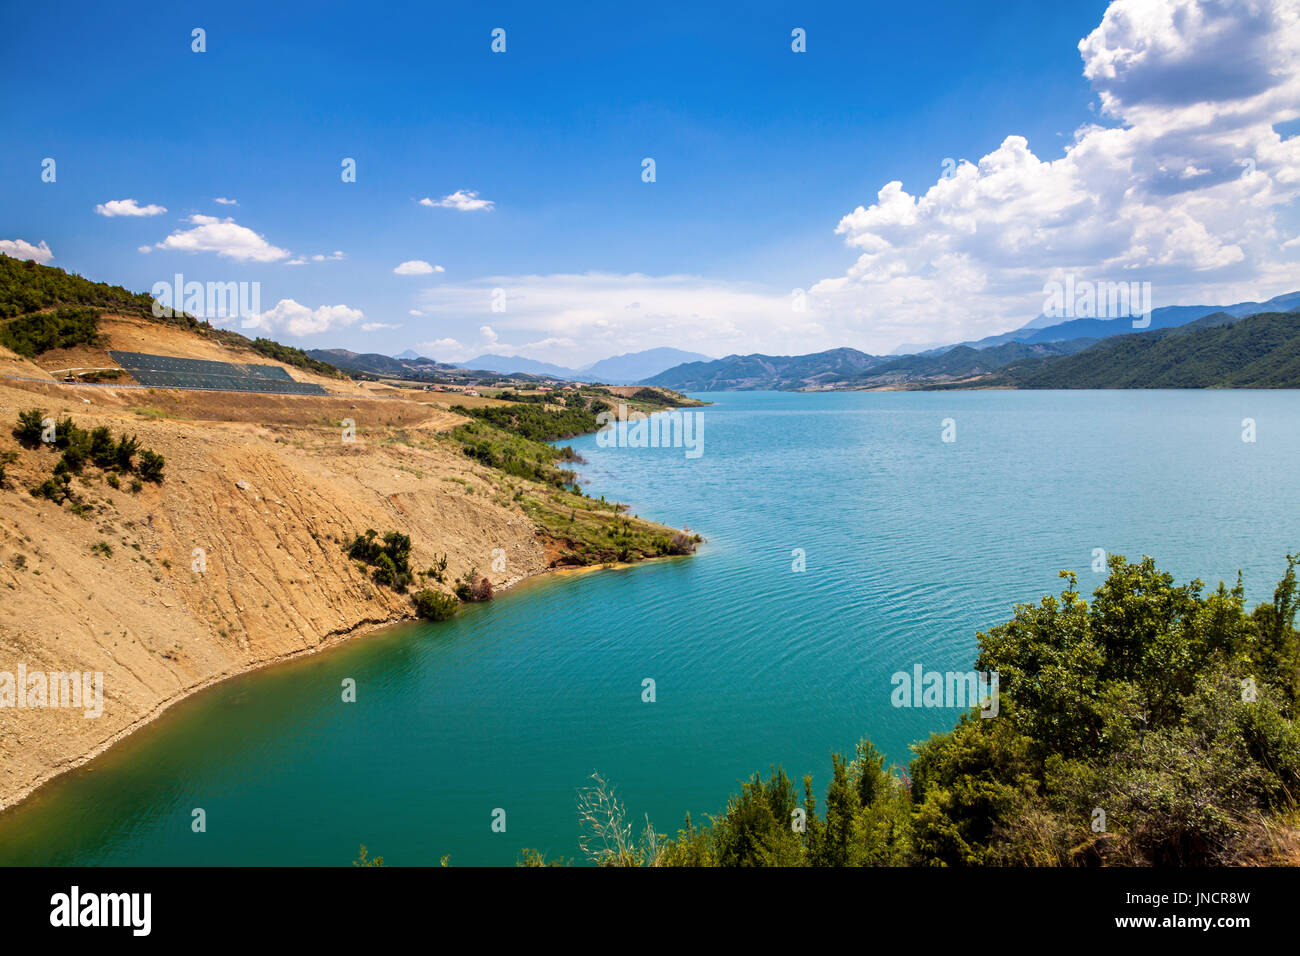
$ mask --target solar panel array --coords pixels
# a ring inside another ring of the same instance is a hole
[[[279,366],[269,365],[247,365],[243,367],[254,377],[279,381],[294,381],[285,369]]]
[[[295,381],[282,367],[269,365],[245,365],[111,350],[108,354],[140,384],[148,387],[286,394],[317,395],[329,394],[320,385]]]

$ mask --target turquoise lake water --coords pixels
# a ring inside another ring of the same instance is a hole
[[[575,794],[594,770],[613,781],[636,821],[648,814],[661,833],[721,808],[742,779],[775,761],[796,777],[811,771],[821,798],[831,753],[869,735],[892,761],[906,761],[910,743],[955,722],[955,710],[892,708],[890,674],[913,669],[968,671],[979,631],[1008,618],[1013,605],[1061,589],[1057,570],[1073,568],[1087,594],[1102,580],[1091,568],[1094,547],[1135,558],[1147,553],[1180,579],[1233,580],[1241,569],[1251,602],[1269,599],[1289,550],[1300,550],[1300,392],[1010,392],[930,393],[726,393],[704,396],[704,456],[689,460],[681,449],[599,448],[592,435],[576,440],[586,491],[627,502],[637,514],[701,532],[708,540],[696,557],[534,580],[450,622],[401,626],[325,653],[239,677],[199,693],[88,765],[52,783],[0,817],[0,864],[348,865],[362,842],[390,864],[511,864],[524,846],[567,858],[578,857]],[[340,702],[341,680],[357,680],[358,703]],[[191,810],[206,810],[207,833],[191,832]],[[496,808],[506,810],[506,833],[491,830]],[[1246,417],[1256,421],[1257,441],[1241,440]],[[656,681],[656,701],[642,702],[645,678]],[[792,571],[793,549],[805,551],[806,571]],[[955,422],[956,442],[941,441],[945,418]]]

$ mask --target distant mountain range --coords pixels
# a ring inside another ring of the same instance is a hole
[[[484,354],[463,363],[454,363],[457,368],[465,369],[484,370],[500,374],[519,373],[568,380],[575,380],[575,370],[549,363],[516,356],[507,356],[492,354]]]
[[[465,363],[442,363],[409,349],[392,356],[375,353],[358,353],[343,349],[318,349],[307,351],[311,357],[345,370],[385,377],[428,378],[441,377],[472,378],[474,372],[493,379],[507,376],[556,379],[617,385],[633,384],[680,363],[699,360],[708,360],[708,356],[672,348],[656,348],[607,358],[577,370],[525,358],[487,354]]]
[[[1080,318],[1063,322],[1041,315],[1021,328],[1011,332],[961,344],[977,348],[987,348],[1013,341],[1040,343],[1063,341],[1080,338],[1100,339],[1140,331],[1150,331],[1181,326],[1212,314],[1222,312],[1238,317],[1267,312],[1283,313],[1300,308],[1300,291],[1277,296],[1265,302],[1246,302],[1225,306],[1170,306],[1152,310],[1150,326],[1141,330],[1134,329],[1130,318],[1112,319]]]
[[[707,362],[688,362],[646,379],[642,383],[686,391],[949,387],[959,383],[976,385],[993,384],[985,379],[1009,367],[1025,370],[1054,368],[1068,356],[1094,356],[1098,347],[1109,340],[1182,328],[1194,331],[1255,314],[1282,314],[1300,307],[1300,292],[1293,292],[1262,302],[1245,302],[1223,307],[1199,306],[1173,306],[1152,310],[1149,330],[1134,330],[1131,319],[1076,319],[1043,326],[1043,315],[1014,332],[909,355],[875,356],[846,347],[803,356],[733,355]],[[1015,387],[1022,379],[1002,378],[1001,385]]]
[[[487,370],[503,374],[523,373],[574,381],[593,382],[619,385],[634,384],[679,364],[698,361],[709,361],[709,356],[667,347],[660,347],[609,358],[575,369],[516,356],[485,354],[464,363],[457,363],[461,368]]]
[[[1082,318],[1057,323],[1042,315],[1013,332],[911,354],[876,356],[848,347],[799,356],[731,355],[719,359],[666,347],[612,357],[577,369],[520,357],[486,354],[464,363],[442,363],[408,350],[391,357],[339,349],[311,350],[308,356],[344,369],[387,377],[472,379],[522,376],[620,385],[643,384],[683,391],[989,387],[1044,388],[1159,387],[1208,387],[1194,382],[1231,387],[1300,387],[1300,373],[1291,367],[1292,327],[1300,301],[1300,290],[1259,302],[1244,302],[1226,306],[1172,306],[1152,310],[1148,329],[1134,330],[1131,318],[1104,319]],[[1200,354],[1201,349],[1229,349],[1218,358]]]
[[[982,350],[961,345],[936,354],[902,356],[874,356],[854,349],[844,348],[803,356],[771,356],[765,355],[731,356],[714,361],[684,364],[646,380],[641,384],[661,386],[681,391],[764,390],[897,387],[921,383],[963,380],[988,374],[1015,360],[1070,354],[1086,348],[1096,340],[1082,339],[1069,342],[1028,345],[1017,342]]]
[[[641,384],[663,386],[683,391],[797,389],[832,385],[856,378],[866,371],[887,361],[852,348],[840,348],[802,356],[734,355],[716,360],[691,362],[677,366],[644,380]]]
[[[456,372],[461,371],[455,366],[442,364],[430,359],[408,352],[392,357],[376,353],[357,353],[343,349],[314,349],[307,352],[310,357],[346,370],[390,377],[417,377],[451,371]]]
[[[586,380],[614,384],[635,384],[680,364],[698,361],[709,361],[711,357],[703,354],[667,347],[659,347],[604,359],[579,370]]]

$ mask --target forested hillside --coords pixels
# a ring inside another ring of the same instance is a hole
[[[219,329],[184,312],[155,316],[151,294],[133,293],[122,287],[92,281],[64,270],[0,254],[0,344],[27,358],[34,358],[47,351],[79,345],[94,345],[98,340],[98,322],[103,313],[138,316],[195,332],[232,347],[249,349],[264,356],[329,377],[347,377],[337,367],[312,358],[300,349],[262,338],[251,340],[233,330]]]
[[[849,383],[856,387],[877,387],[891,385],[938,383],[964,380],[992,373],[1015,361],[1036,358],[1046,359],[1077,352],[1093,344],[1093,339],[1079,339],[1066,342],[1030,345],[1018,341],[985,349],[957,346],[942,353],[905,356],[875,367]]]
[[[833,384],[858,377],[865,371],[882,364],[885,360],[851,348],[841,348],[803,356],[734,355],[711,361],[682,364],[645,380],[642,384],[667,387],[682,392],[724,390],[797,389]]]
[[[1049,389],[1108,388],[1300,388],[1300,312],[1261,314],[1238,320],[1221,313],[1203,318],[1185,327],[1113,337],[1074,355],[1047,360],[1031,360],[1006,366],[999,374],[1003,383],[1020,388]]]

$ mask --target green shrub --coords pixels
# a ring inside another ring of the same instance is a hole
[[[424,572],[424,576],[432,578],[439,583],[445,583],[445,573],[447,569],[448,560],[445,552],[436,563]]]
[[[381,543],[374,529],[367,529],[363,535],[359,535],[345,545],[344,549],[349,557],[373,568],[373,577],[376,582],[403,593],[409,586],[412,580],[409,562],[411,544],[409,536],[394,532],[385,533]]]
[[[57,448],[64,449],[72,445],[88,445],[88,433],[78,427],[69,415],[57,421],[53,445]]]
[[[19,413],[17,425],[11,434],[24,446],[35,448],[40,445],[44,429],[42,424],[45,417],[44,411],[40,409],[30,409]]]
[[[66,471],[75,474],[81,474],[86,460],[84,449],[79,445],[69,445],[63,452],[59,462]]]
[[[100,468],[108,468],[114,466],[116,459],[116,444],[113,439],[111,430],[105,426],[100,426],[90,430],[89,439],[88,454],[93,463]]]
[[[59,472],[30,490],[32,496],[47,499],[61,505],[64,502],[74,497],[71,487],[71,476],[66,472]]]
[[[117,467],[124,472],[130,472],[133,467],[133,458],[139,449],[139,443],[136,437],[123,435],[119,440],[114,450],[114,460]]]
[[[163,479],[163,472],[165,461],[164,456],[148,450],[140,451],[137,469],[142,480],[157,483],[161,483]]]
[[[461,605],[456,598],[433,589],[425,588],[416,593],[412,599],[418,616],[426,620],[439,621],[445,620],[454,616],[459,612]]]

